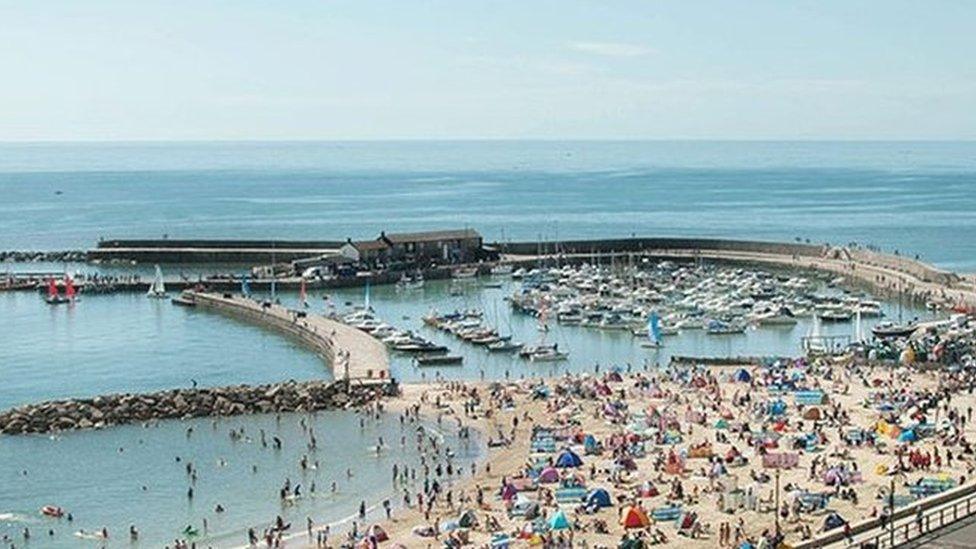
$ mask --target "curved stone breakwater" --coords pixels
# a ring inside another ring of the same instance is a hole
[[[300,382],[292,381],[255,386],[243,385],[212,388],[180,389],[140,394],[123,393],[86,398],[51,401],[21,406],[0,413],[0,433],[13,435],[20,434],[45,433],[79,429],[93,429],[154,420],[285,412],[306,412],[357,407],[373,401],[395,388],[392,383],[345,381],[331,382],[318,381]]]
[[[88,255],[86,251],[78,250],[47,251],[29,251],[7,250],[0,250],[0,262],[8,261],[11,262],[84,262],[88,260]]]

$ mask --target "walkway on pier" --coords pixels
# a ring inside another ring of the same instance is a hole
[[[368,334],[348,325],[313,313],[290,309],[270,302],[261,302],[238,295],[187,291],[181,295],[201,308],[211,310],[281,332],[300,341],[321,356],[331,367],[336,379],[368,380],[373,379],[389,379],[389,358],[386,347],[379,341]]]

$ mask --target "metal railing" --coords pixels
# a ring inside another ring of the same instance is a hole
[[[879,549],[899,547],[925,536],[938,537],[934,534],[944,528],[976,514],[976,482],[970,482],[964,485],[931,496],[895,510],[889,518],[874,518],[851,524],[846,536],[844,528],[837,528],[811,539],[797,542],[792,545],[795,549],[809,549],[829,547],[854,547]]]
[[[848,547],[854,547],[878,549],[895,548],[926,536],[933,535],[938,538],[938,531],[959,521],[972,516],[976,513],[976,494],[970,494],[964,498],[944,504],[937,508],[930,509],[901,520],[895,520],[881,528],[885,531],[877,531],[866,537],[858,536],[853,543],[848,543]]]

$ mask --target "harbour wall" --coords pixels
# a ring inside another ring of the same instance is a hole
[[[300,310],[294,310],[269,302],[259,302],[252,299],[227,293],[222,294],[203,292],[186,291],[181,294],[182,298],[205,310],[210,310],[281,333],[304,345],[322,357],[337,379],[384,380],[389,379],[389,359],[386,347],[381,342],[364,332],[340,322]]]
[[[127,393],[106,395],[89,398],[59,400],[21,406],[0,413],[0,433],[13,435],[43,433],[81,429],[94,429],[139,422],[168,419],[184,419],[209,416],[229,416],[260,413],[305,412],[361,406],[389,392],[392,386],[342,380],[334,382],[318,381],[299,382],[291,381],[254,386],[244,385],[195,389],[179,389],[140,394]]]

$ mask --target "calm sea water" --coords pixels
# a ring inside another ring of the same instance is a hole
[[[254,237],[317,238],[370,237],[385,229],[404,230],[465,226],[479,228],[489,239],[543,239],[641,234],[869,242],[918,254],[949,269],[976,269],[976,144],[968,143],[261,143],[0,145],[0,249],[53,249],[89,247],[100,237]],[[395,441],[400,429],[390,418],[361,430],[354,414],[330,413],[316,418],[316,430],[327,443],[315,476],[320,490],[348,466],[358,471],[351,481],[340,475],[339,495],[305,500],[295,508],[281,509],[276,492],[285,477],[303,478],[297,466],[303,447],[290,443],[280,455],[227,437],[229,428],[280,430],[288,441],[298,438],[297,416],[239,418],[222,422],[213,434],[209,420],[193,421],[198,434],[187,440],[183,422],[163,422],[157,427],[132,426],[60,437],[0,437],[0,531],[17,537],[25,524],[32,527],[35,547],[74,547],[80,542],[70,531],[108,526],[120,547],[129,545],[124,532],[132,522],[142,529],[145,547],[169,543],[184,526],[209,518],[216,546],[240,544],[245,529],[283,512],[299,526],[310,515],[319,523],[349,516],[361,496],[374,505],[386,496],[391,456],[370,457],[377,435]],[[38,400],[123,391],[149,391],[190,385],[192,379],[204,386],[330,377],[321,359],[275,335],[228,319],[131,295],[87,296],[73,307],[47,307],[35,293],[0,294],[0,408]],[[592,371],[593,365],[663,363],[672,355],[796,354],[808,324],[723,337],[691,332],[669,339],[664,350],[641,349],[629,334],[555,326],[548,338],[571,352],[570,362],[532,365],[510,356],[493,355],[422,327],[420,317],[430,309],[482,308],[490,321],[526,343],[540,338],[534,319],[511,314],[501,298],[514,288],[486,289],[473,285],[463,296],[449,296],[446,283],[431,283],[422,291],[398,293],[391,287],[374,288],[371,300],[379,315],[392,324],[416,330],[466,356],[462,368],[417,369],[407,357],[393,357],[393,374],[402,379],[550,376],[569,371]],[[47,503],[65,505],[77,516],[74,526],[43,521],[36,510]],[[177,455],[197,462],[202,473],[194,502],[186,501],[186,479]],[[362,289],[334,292],[334,301],[362,303]],[[63,265],[17,265],[0,269],[61,270]],[[849,333],[850,326],[825,326],[827,333]],[[217,501],[229,509],[221,518],[211,512]],[[322,309],[321,294],[312,292],[313,308]],[[298,296],[284,293],[283,300],[295,304]]]
[[[857,142],[500,142],[0,144],[0,249],[88,248],[100,237],[264,237],[333,239],[374,237],[381,230],[408,230],[467,226],[479,229],[488,239],[546,239],[629,235],[683,235],[871,243],[921,256],[949,269],[976,269],[976,241],[966,236],[976,232],[976,142],[871,143]]]

